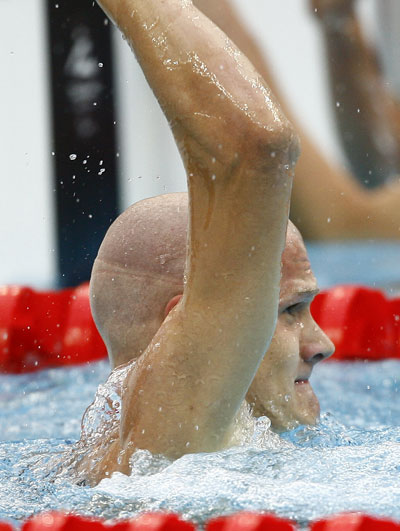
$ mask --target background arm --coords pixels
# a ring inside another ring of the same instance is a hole
[[[364,38],[356,13],[354,0],[313,0],[312,6],[320,24],[326,51],[326,61],[329,73],[332,107],[339,130],[341,142],[353,172],[362,184],[370,188],[379,186],[400,172],[400,105],[385,83],[375,54]]]
[[[391,185],[381,187],[379,190],[369,191],[359,185],[353,175],[338,164],[332,164],[309,137],[301,126],[296,120],[282,97],[274,80],[267,61],[255,38],[251,35],[240,19],[229,0],[195,0],[195,4],[208,16],[225,31],[253,63],[278,98],[286,114],[300,136],[302,151],[296,167],[296,176],[293,187],[290,217],[300,230],[306,239],[326,239],[399,238],[400,214],[398,207],[400,200],[400,185],[396,178]]]

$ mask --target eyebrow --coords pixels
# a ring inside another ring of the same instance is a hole
[[[299,298],[303,298],[310,299],[314,298],[320,291],[317,287],[316,289],[306,289],[297,291],[294,295]]]
[[[314,297],[321,291],[317,288],[315,289],[309,289],[299,290],[293,293],[289,297],[285,298],[279,300],[279,307],[281,308],[287,305],[297,304],[303,302],[312,301]]]

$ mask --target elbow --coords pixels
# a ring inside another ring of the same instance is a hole
[[[294,167],[300,155],[300,142],[299,137],[290,122],[280,122],[276,125],[263,125],[261,124],[247,135],[246,144],[247,144],[246,155],[251,157],[253,167],[265,171],[278,171],[283,175],[292,175]]]

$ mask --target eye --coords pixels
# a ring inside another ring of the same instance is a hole
[[[298,314],[304,306],[304,304],[302,303],[297,303],[286,307],[283,311],[283,313],[290,314],[288,315],[294,316]]]

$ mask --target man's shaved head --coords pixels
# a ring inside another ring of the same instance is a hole
[[[133,205],[117,218],[108,231],[103,241],[94,264],[90,283],[92,312],[97,326],[106,344],[112,368],[138,357],[146,348],[164,320],[166,306],[173,297],[183,293],[186,252],[188,209],[188,197],[186,193],[164,195],[144,200]],[[301,235],[293,224],[289,222],[286,247],[283,257],[291,255],[291,249],[302,243]]]
[[[179,193],[160,196],[144,200],[133,205],[117,218],[108,231],[102,243],[93,267],[90,285],[92,311],[97,326],[106,344],[112,368],[139,356],[145,349],[163,321],[165,307],[171,298],[183,292],[183,281],[186,252],[186,243],[188,210],[186,193]]]

